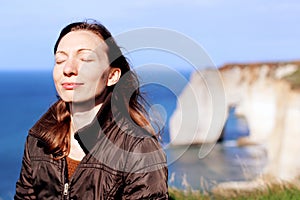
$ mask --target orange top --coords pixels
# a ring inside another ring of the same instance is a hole
[[[68,179],[70,180],[71,177],[75,171],[80,162],[80,161],[75,160],[68,157],[67,158],[68,175]]]

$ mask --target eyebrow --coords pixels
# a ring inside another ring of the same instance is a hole
[[[77,49],[77,54],[81,53],[83,51],[89,51],[94,53],[96,52],[92,49],[86,48],[82,48],[78,50]],[[62,50],[58,50],[55,54],[55,55],[59,53],[66,55],[68,54],[66,52]]]

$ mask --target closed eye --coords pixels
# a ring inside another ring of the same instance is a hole
[[[61,64],[67,60],[64,59],[57,59],[55,60],[56,64]]]
[[[67,54],[61,51],[60,51],[56,53],[55,58],[55,62],[56,64],[60,64],[64,62],[68,59],[68,56],[66,55]]]
[[[81,58],[80,60],[84,62],[93,62],[94,60],[95,59],[87,58]]]

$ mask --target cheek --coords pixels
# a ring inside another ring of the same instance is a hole
[[[61,84],[63,77],[63,75],[60,69],[60,67],[54,67],[52,72],[53,82],[55,86],[57,92],[61,97],[62,93],[61,95],[62,89]]]
[[[60,77],[60,75],[58,67],[54,67],[53,70],[52,74],[54,83],[56,84],[54,85],[57,85],[59,81]]]
[[[108,80],[108,70],[107,70],[103,72],[102,73],[99,79],[102,84],[103,82],[106,86],[106,84]]]
[[[106,69],[105,71],[102,71],[94,74],[93,81],[89,81],[90,85],[91,83],[90,87],[94,89],[91,90],[94,90],[97,95],[102,92],[107,85],[108,74]],[[97,75],[97,76],[94,75],[98,74]],[[90,80],[92,80],[91,78]]]
[[[96,83],[101,84],[106,83],[108,77],[107,72],[109,67],[98,67],[100,66],[104,66],[100,64],[96,64],[93,66],[82,66],[80,69],[79,74],[78,72],[78,77],[83,79],[96,86]]]
[[[107,80],[108,76],[104,73],[106,72],[102,73],[104,72],[100,73],[98,73],[98,76],[95,76],[89,80],[89,82],[91,85],[91,87],[96,88],[94,89],[98,91],[101,90],[105,88],[107,84]]]

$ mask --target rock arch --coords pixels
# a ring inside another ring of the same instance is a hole
[[[244,116],[248,123],[250,133],[249,137],[239,140],[239,144],[254,144],[260,143],[265,145],[268,155],[269,160],[263,174],[283,180],[292,180],[300,175],[300,161],[297,156],[300,151],[300,145],[298,145],[298,139],[300,135],[300,94],[299,90],[294,89],[290,83],[283,78],[299,69],[300,63],[296,62],[285,63],[281,63],[265,63],[243,64],[232,64],[223,66],[219,70],[223,81],[226,98],[226,105],[230,106],[235,105],[237,114]],[[193,110],[193,105],[190,101],[191,89],[185,89],[179,98],[179,105],[170,119],[170,138],[173,145],[181,144],[202,143],[216,142],[219,138],[224,125],[224,123],[215,124],[210,120],[213,107],[209,99],[210,97],[206,87],[199,73],[194,73],[191,77],[190,83],[193,87],[193,95],[197,96],[197,103],[201,105],[197,116],[201,119],[193,133],[189,129],[189,124],[182,123],[182,110],[187,109]],[[211,124],[219,126],[215,132],[208,134],[208,129]],[[208,74],[207,70],[203,70],[200,74]],[[189,123],[188,119],[185,123]]]

